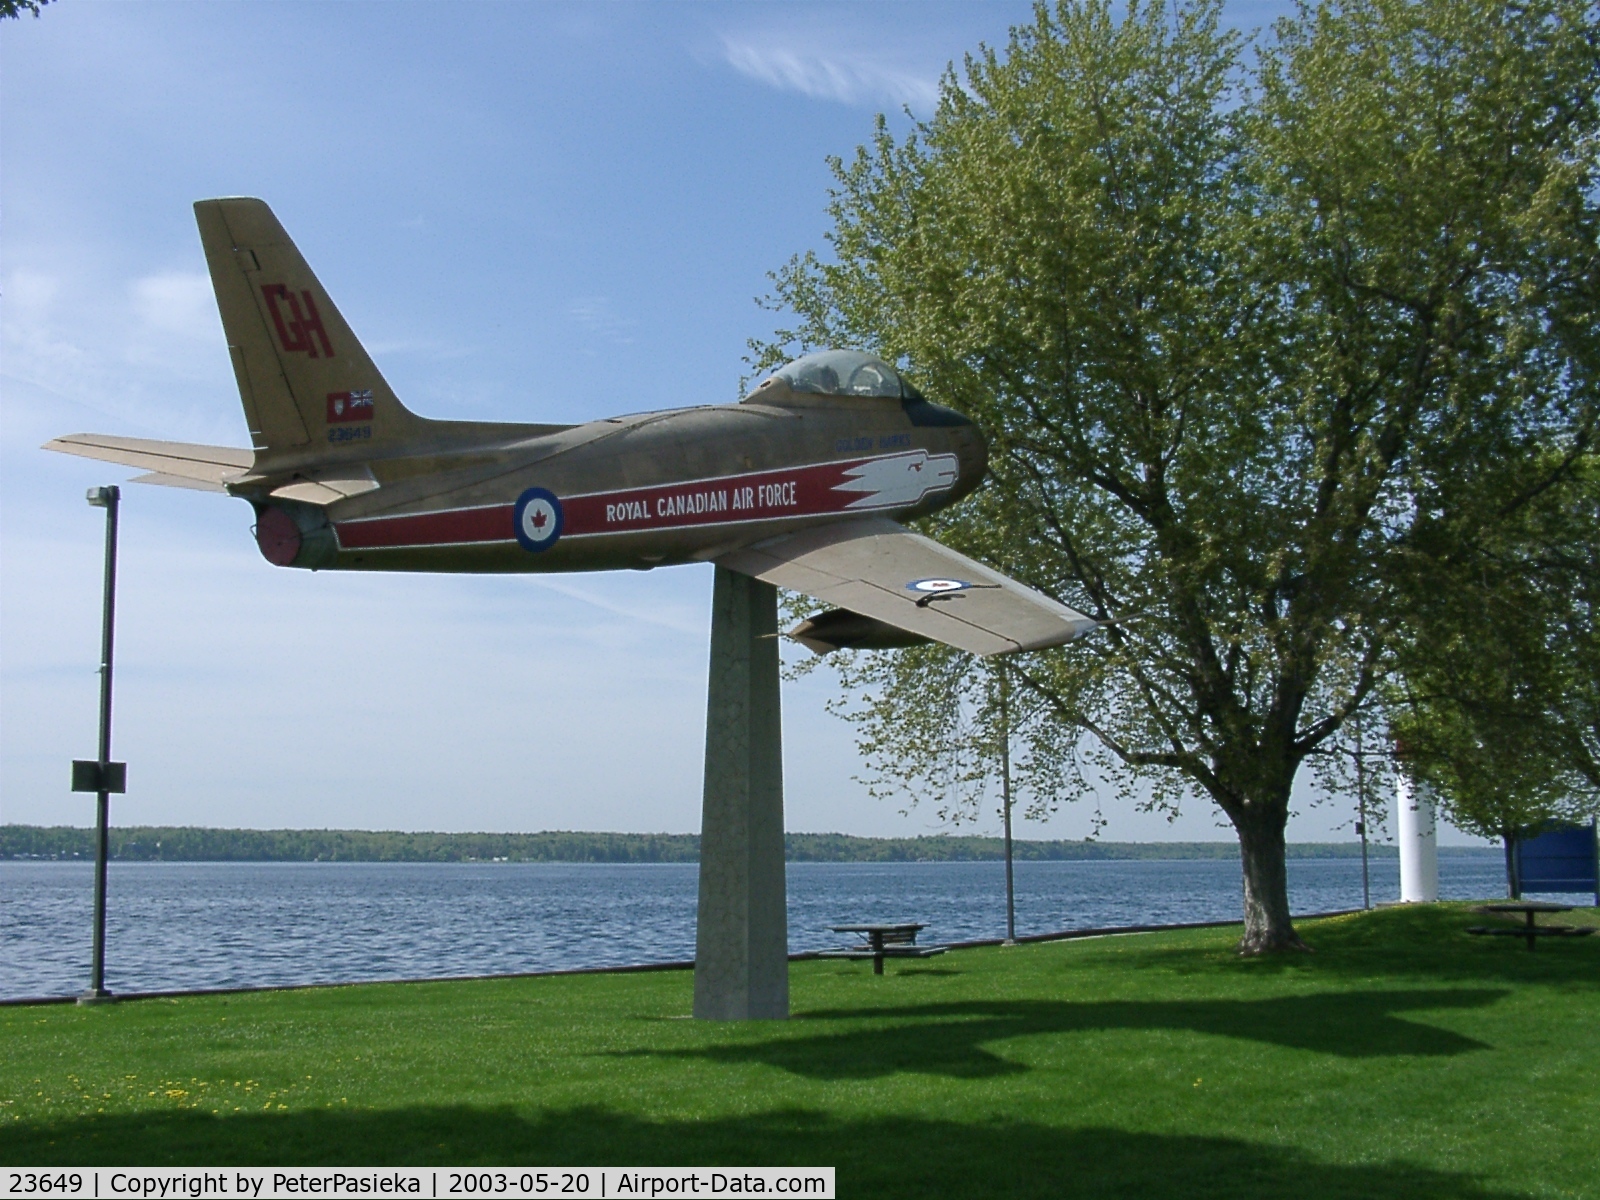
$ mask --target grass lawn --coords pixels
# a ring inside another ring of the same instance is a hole
[[[1397,909],[1301,924],[1316,953],[1260,962],[1232,954],[1236,930],[1200,930],[957,952],[871,974],[870,964],[807,962],[792,967],[793,1020],[780,1023],[714,1024],[691,1021],[688,972],[341,988],[135,1002],[95,1009],[49,1006],[0,1009],[0,1162],[8,1164],[278,1164],[835,1165],[841,1196],[1266,1197],[1437,1200],[1519,1196],[1600,1197],[1600,938],[1547,940],[1532,954],[1516,939],[1467,937],[1465,927],[1485,921],[1458,905]]]

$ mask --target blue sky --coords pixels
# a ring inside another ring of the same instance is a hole
[[[238,445],[248,442],[189,206],[198,197],[251,194],[269,200],[408,407],[432,416],[557,422],[736,398],[747,337],[769,334],[775,319],[755,305],[770,269],[823,242],[828,154],[846,155],[869,135],[875,112],[928,111],[944,65],[1029,17],[1029,4],[60,3],[0,30],[0,821],[85,824],[91,807],[65,790],[67,760],[94,751],[101,519],[82,491],[132,473],[37,450],[49,437],[80,430]],[[131,794],[115,806],[117,823],[451,829],[694,830],[698,825],[710,568],[542,579],[319,576],[268,567],[250,540],[248,506],[223,497],[138,486],[125,489],[115,754],[130,761]],[[784,688],[788,827],[888,835],[936,831],[935,817],[868,798],[848,728],[823,712],[832,678],[824,671]],[[1107,839],[1228,837],[1205,804],[1176,821],[1117,809],[1107,796]],[[1291,823],[1291,838],[1349,837],[1345,805],[1310,808]],[[1083,836],[1093,804],[1022,829],[1027,836]],[[1234,4],[1228,16],[1246,27],[1271,19],[1276,4]]]

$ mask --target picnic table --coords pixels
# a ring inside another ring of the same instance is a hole
[[[928,926],[922,923],[889,923],[830,926],[832,932],[857,934],[862,940],[861,945],[820,952],[820,957],[858,960],[873,959],[875,975],[882,975],[884,959],[888,957],[925,958],[944,953],[945,946],[917,946],[916,940],[917,933]]]
[[[1521,914],[1526,918],[1523,927],[1470,927],[1468,933],[1476,935],[1512,936],[1525,938],[1530,951],[1534,950],[1539,937],[1567,937],[1586,936],[1594,932],[1593,927],[1579,927],[1564,925],[1538,925],[1535,920],[1540,913],[1572,912],[1573,906],[1541,901],[1509,901],[1483,905],[1473,911],[1484,913],[1508,915]]]

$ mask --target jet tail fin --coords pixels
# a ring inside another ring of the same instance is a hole
[[[284,453],[328,459],[369,458],[420,434],[427,423],[400,403],[267,204],[256,198],[199,200],[195,212],[253,444],[267,461]]]

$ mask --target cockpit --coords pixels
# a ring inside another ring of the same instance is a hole
[[[924,398],[888,364],[875,356],[860,351],[840,350],[824,350],[793,360],[774,374],[794,392],[834,396],[878,397],[918,401]]]
[[[804,403],[804,396],[897,400],[913,426],[969,426],[973,423],[963,414],[930,402],[884,360],[865,352],[846,350],[823,350],[793,360],[772,375],[745,398],[745,403]],[[788,393],[789,400],[773,400],[774,395]]]

